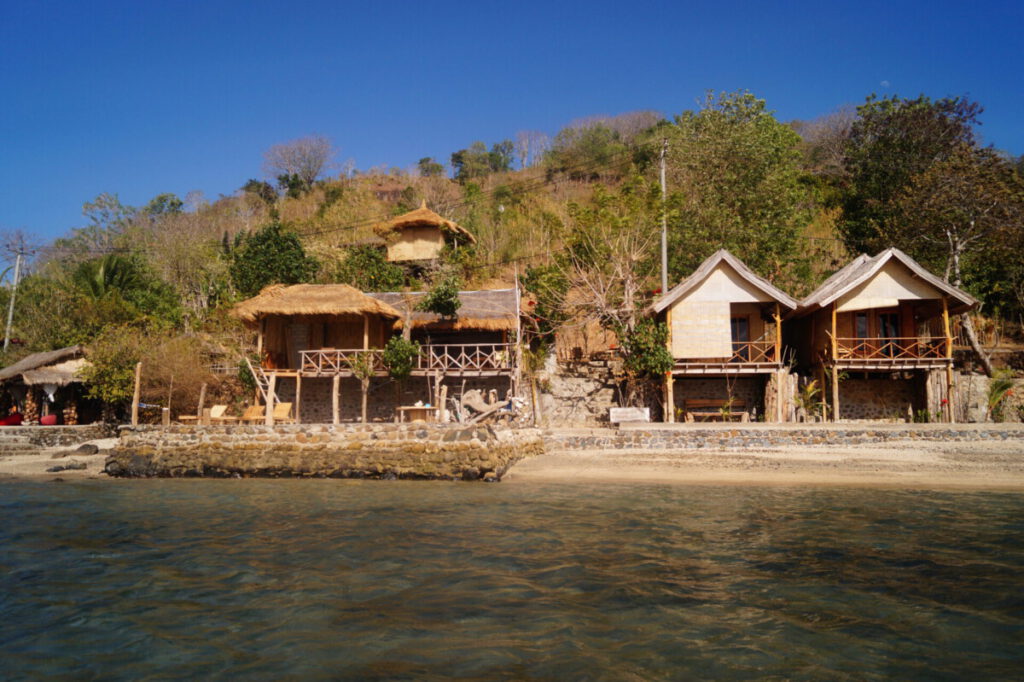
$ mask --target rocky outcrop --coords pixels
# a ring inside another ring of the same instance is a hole
[[[135,477],[334,477],[341,478],[498,480],[517,459],[543,452],[543,441],[538,430],[479,426],[407,424],[341,425],[315,425],[241,426],[206,426],[140,427],[124,430],[116,448],[106,462],[106,472],[112,476]]]

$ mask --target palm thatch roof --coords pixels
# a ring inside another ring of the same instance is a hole
[[[277,284],[266,287],[256,296],[236,304],[230,313],[245,322],[254,322],[266,315],[358,315],[369,314],[394,319],[402,315],[386,303],[371,297],[348,285],[342,284],[308,284],[286,285]]]
[[[404,325],[405,312],[410,311],[410,320],[414,329],[425,328],[436,330],[471,330],[490,331],[513,330],[517,329],[518,317],[516,297],[516,289],[508,289],[471,291],[459,291],[459,297],[461,304],[456,319],[444,319],[434,313],[414,310],[427,294],[426,292],[396,292],[372,293],[368,295],[398,310],[402,313],[394,325],[395,329],[401,329]]]
[[[22,376],[24,383],[28,385],[53,384],[60,386],[65,386],[79,380],[80,371],[93,365],[84,358],[77,358],[44,367],[23,372]]]
[[[76,362],[83,354],[83,348],[79,345],[60,349],[32,354],[9,366],[0,370],[0,382],[19,378],[27,384],[44,383],[56,383],[63,385],[74,380],[74,373],[84,365],[71,366],[71,362]],[[62,376],[64,380],[38,380],[47,377],[51,379],[60,379]],[[73,371],[68,375],[68,369]]]
[[[414,210],[398,216],[375,226],[373,230],[379,234],[383,234],[411,227],[424,226],[433,226],[462,238],[471,243],[476,243],[475,237],[465,229],[454,222],[444,218],[438,214],[427,208],[425,200],[420,207]]]
[[[755,273],[744,263],[725,249],[721,249],[705,260],[690,276],[683,280],[652,305],[651,309],[656,313],[660,313],[704,281],[715,269],[720,263],[725,262],[746,282],[763,293],[786,309],[793,310],[798,306],[797,301]]]
[[[887,263],[894,260],[906,267],[914,277],[921,279],[943,294],[950,298],[950,313],[966,312],[976,306],[978,302],[972,296],[929,272],[915,260],[894,246],[872,257],[862,254],[835,273],[800,303],[796,316],[802,316],[829,305],[871,278]]]

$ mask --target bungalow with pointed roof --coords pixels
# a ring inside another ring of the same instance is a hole
[[[794,316],[795,338],[802,370],[815,376],[823,388],[828,383],[828,408],[833,420],[872,419],[911,419],[925,410],[931,419],[956,420],[952,402],[954,384],[953,349],[950,315],[971,310],[978,304],[972,296],[934,275],[901,250],[892,247],[872,257],[863,254],[834,274],[799,304]]]
[[[84,357],[84,349],[78,345],[55,350],[36,353],[27,356],[0,371],[0,383],[25,419],[31,421],[50,416],[53,423],[73,424],[90,423],[101,419],[101,403],[86,396],[78,373],[90,364]]]
[[[384,238],[387,245],[387,260],[391,262],[424,261],[438,258],[443,248],[447,243],[456,247],[463,244],[473,244],[477,241],[472,234],[454,222],[444,218],[428,208],[424,200],[419,208],[391,219],[374,227],[374,231],[380,236]]]
[[[739,417],[744,420],[754,416],[770,421],[786,421],[789,417],[789,393],[792,382],[783,361],[781,318],[797,307],[796,301],[748,268],[745,264],[726,250],[719,250],[700,265],[695,272],[670,290],[651,307],[651,312],[667,324],[669,335],[668,344],[675,363],[665,381],[665,421],[674,421],[677,411],[689,422],[704,417]]]

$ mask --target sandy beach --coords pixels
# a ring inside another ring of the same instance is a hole
[[[97,454],[86,454],[77,450],[78,446],[70,447],[41,449],[36,453],[0,456],[0,478],[23,477],[52,479],[57,478],[83,478],[108,477],[103,472],[108,451],[117,443],[115,438],[88,441],[98,449]],[[46,471],[55,467],[69,467],[55,472]]]
[[[951,488],[1024,490],[1024,441],[1009,440],[1001,442],[968,442],[912,441],[838,447],[819,446],[796,449],[722,450],[638,450],[555,451],[518,462],[502,480],[511,484],[522,484],[534,481],[646,482],[688,484],[826,485],[919,488]]]

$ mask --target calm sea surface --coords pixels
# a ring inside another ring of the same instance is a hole
[[[909,492],[885,490],[593,484],[484,484],[315,480],[0,482],[0,674],[3,678],[152,679],[627,679],[1006,679],[1024,676],[1024,495],[1003,493]]]

